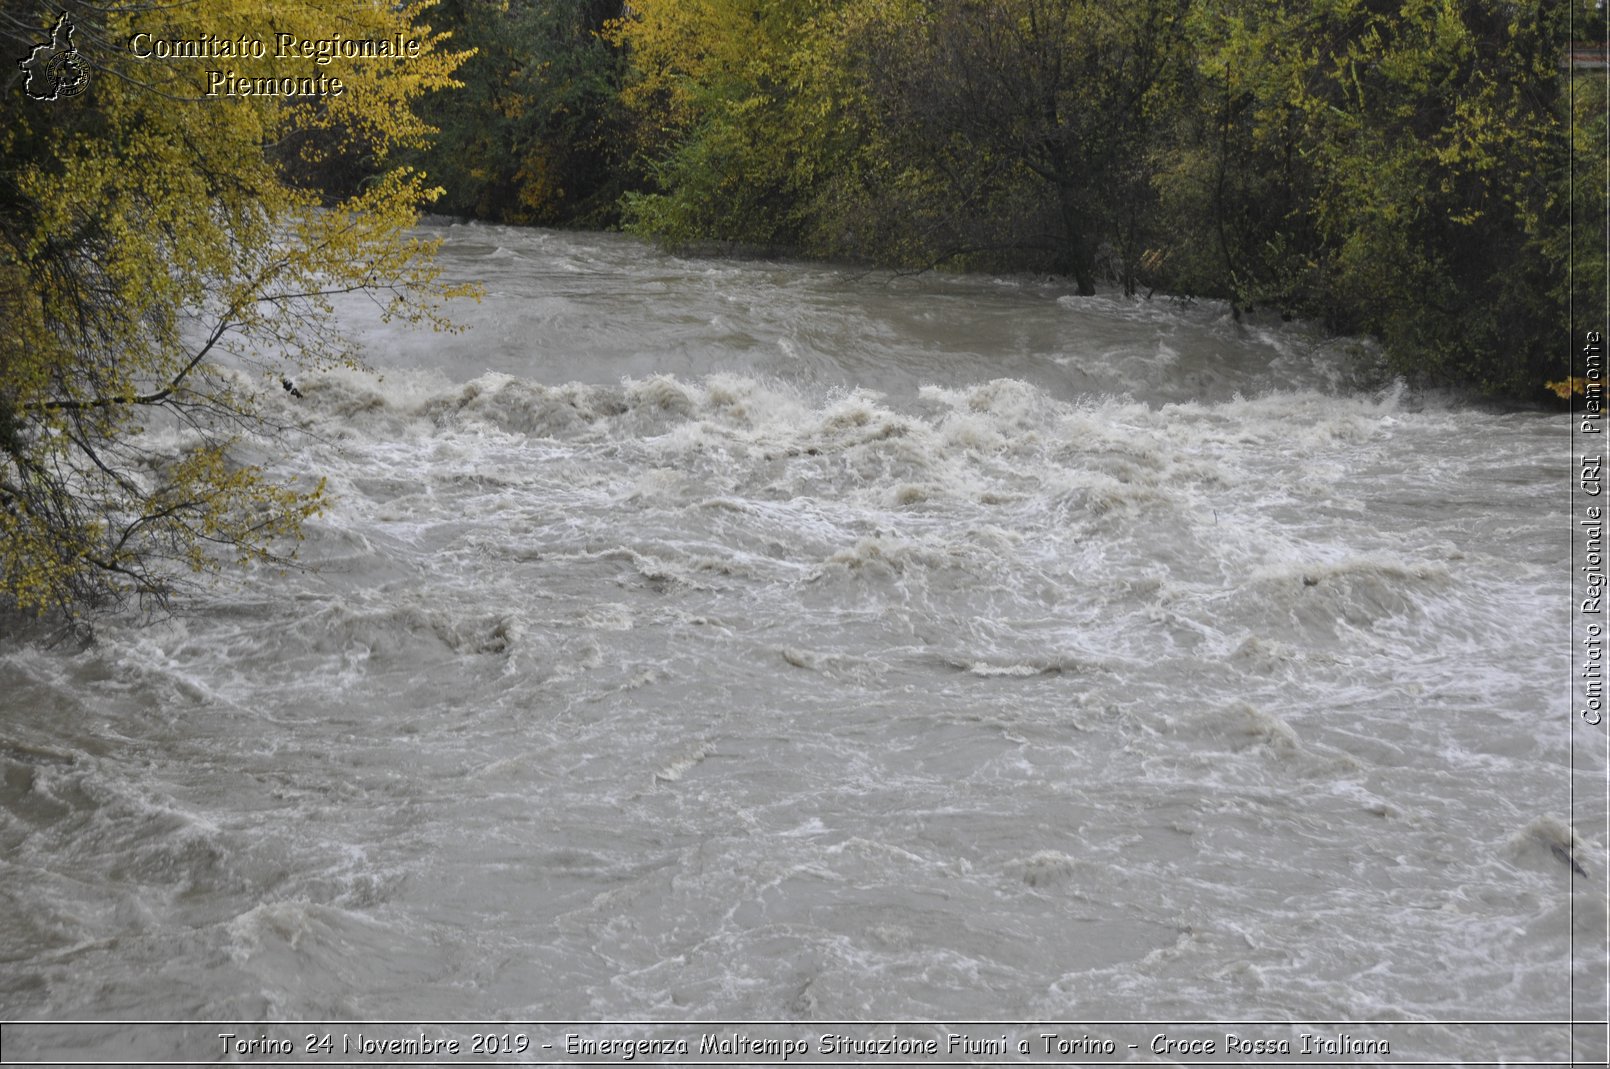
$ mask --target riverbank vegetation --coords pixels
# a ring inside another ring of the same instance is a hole
[[[449,187],[446,209],[497,221],[620,226],[676,247],[757,248],[904,268],[936,267],[1056,273],[1085,295],[1100,285],[1226,299],[1236,311],[1261,307],[1381,341],[1395,371],[1413,380],[1526,399],[1562,373],[1572,307],[1583,330],[1604,314],[1604,70],[1573,73],[1565,61],[1571,39],[1602,40],[1605,24],[1594,0],[870,0],[634,0],[624,3],[459,0],[444,7],[444,23],[482,51],[465,69],[471,89],[432,102],[443,137],[420,161]]]
[[[229,561],[270,560],[295,543],[304,520],[325,506],[324,489],[259,468],[237,449],[243,437],[277,429],[261,397],[301,370],[353,362],[356,354],[332,318],[332,297],[364,289],[384,302],[388,315],[440,324],[432,251],[407,230],[434,193],[418,172],[394,161],[397,148],[421,144],[429,129],[413,109],[421,94],[450,86],[461,56],[420,21],[424,5],[350,5],[338,28],[312,0],[198,0],[176,5],[74,5],[70,14],[0,12],[4,54],[28,59],[0,99],[0,552],[0,604],[75,620],[86,608],[129,600],[160,605],[187,577]],[[277,56],[275,32],[301,43],[328,40],[335,28],[348,40],[413,39],[419,44],[407,61]],[[340,79],[340,96],[205,95],[200,79],[206,66],[228,66],[240,79]],[[164,62],[129,45],[138,34],[145,43],[270,40],[263,54],[228,54],[214,63]],[[344,195],[331,195],[308,176],[356,174],[366,178]]]

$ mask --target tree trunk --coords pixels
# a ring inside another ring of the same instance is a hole
[[[1071,276],[1076,280],[1078,296],[1093,296],[1096,292],[1094,280],[1094,257],[1085,227],[1084,213],[1079,209],[1077,192],[1069,181],[1058,182],[1059,212],[1062,232],[1056,257],[1056,269],[1059,274]]]

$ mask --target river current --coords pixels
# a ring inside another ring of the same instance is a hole
[[[170,621],[108,620],[89,649],[0,639],[0,1016],[6,1020],[417,1021],[1269,1022],[1420,1023],[1392,1032],[1392,1057],[1567,1059],[1570,1041],[1571,1002],[1603,1006],[1605,840],[1588,809],[1606,773],[1591,747],[1573,754],[1569,703],[1570,449],[1567,416],[1490,410],[1369,381],[1354,350],[1291,324],[1236,322],[1220,304],[1074,297],[1048,281],[931,275],[904,279],[800,264],[678,258],[626,238],[438,223],[448,276],[484,283],[484,301],[455,308],[463,334],[409,333],[357,301],[340,309],[377,374],[312,374],[267,402],[305,427],[280,469],[329,480],[336,506],[310,526],[298,570],[261,568],[204,590]],[[228,1060],[153,1030],[132,1049],[118,1028],[9,1031],[8,1053]],[[1127,1057],[1164,1060],[1118,1025],[1096,1026]]]

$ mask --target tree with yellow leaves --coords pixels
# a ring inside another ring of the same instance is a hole
[[[626,194],[621,205],[627,228],[674,246],[704,240],[758,247],[792,247],[802,242],[825,134],[835,121],[819,112],[833,72],[821,66],[838,0],[635,0],[605,34],[629,56],[631,74],[620,95],[635,124],[637,166],[646,174],[648,190]]]
[[[176,4],[113,3],[20,14],[16,4],[0,11],[0,42],[16,62],[0,107],[0,605],[77,620],[92,607],[128,600],[162,606],[187,577],[225,563],[281,557],[327,500],[322,484],[295,485],[238,458],[241,438],[274,428],[259,395],[298,371],[356,362],[356,353],[332,323],[332,297],[362,290],[381,296],[389,316],[444,327],[432,244],[407,235],[420,206],[436,196],[420,174],[387,163],[391,149],[419,143],[430,131],[412,111],[421,93],[450,85],[463,58],[423,21],[429,3],[188,0]],[[306,181],[341,156],[358,159],[371,177],[355,192],[332,198]]]

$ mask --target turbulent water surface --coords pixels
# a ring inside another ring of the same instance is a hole
[[[1500,413],[1354,384],[1344,352],[1292,327],[1236,324],[1221,307],[1076,297],[1037,281],[942,277],[894,280],[805,265],[678,259],[624,239],[453,225],[443,254],[450,275],[486,283],[461,335],[407,334],[357,302],[342,311],[379,375],[314,375],[270,402],[315,432],[295,441],[289,470],[328,478],[338,504],[310,527],[302,571],[262,570],[206,593],[174,621],[106,624],[89,650],[0,642],[0,1014],[14,1019],[1530,1021],[1570,1016],[1572,939],[1603,945],[1604,841],[1585,825],[1577,877],[1552,847],[1571,844],[1566,417]],[[1462,1059],[1565,1057],[1564,1033],[1513,1025],[1406,1031],[1397,1046]],[[110,1032],[78,1038],[98,1058],[118,1049]],[[1602,783],[1603,769],[1579,754],[1577,775]]]

